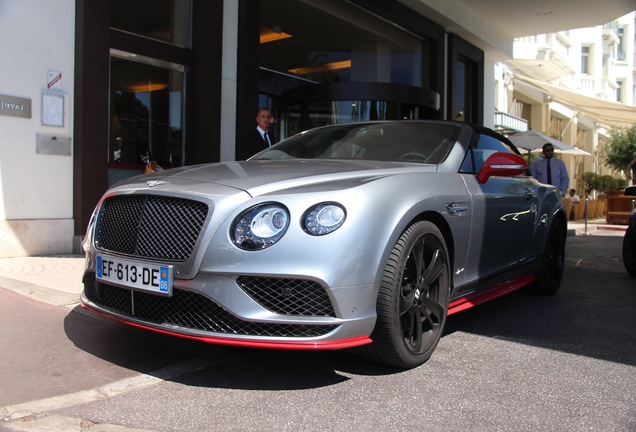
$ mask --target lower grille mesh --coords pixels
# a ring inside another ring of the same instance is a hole
[[[174,289],[172,297],[166,297],[135,291],[97,282],[93,274],[84,280],[84,294],[87,299],[99,306],[133,318],[155,324],[166,324],[188,329],[192,329],[222,334],[256,336],[283,337],[317,337],[328,333],[336,329],[338,325],[306,325],[259,323],[243,321],[229,313],[208,298],[197,293]]]
[[[275,313],[298,316],[318,316],[335,317],[335,313],[326,291],[319,283],[302,279],[291,279],[264,277],[256,277],[240,276],[237,280],[237,284],[251,297],[265,308]]]

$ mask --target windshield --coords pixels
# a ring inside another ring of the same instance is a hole
[[[460,130],[459,125],[436,123],[400,121],[391,123],[364,123],[329,126],[311,130],[294,136],[274,146],[252,158],[252,160],[293,159],[361,159],[385,161],[401,161],[437,164],[444,160],[458,137]]]

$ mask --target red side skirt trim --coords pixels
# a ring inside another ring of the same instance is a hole
[[[537,278],[533,275],[529,275],[500,283],[494,286],[494,288],[475,297],[466,297],[460,298],[450,303],[447,315],[450,315],[470,308],[494,299],[519,289],[527,285]]]

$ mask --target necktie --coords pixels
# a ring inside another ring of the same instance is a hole
[[[548,184],[552,184],[552,176],[550,163],[550,159],[547,159],[547,182]]]
[[[263,136],[265,141],[268,146],[271,146],[267,132],[268,131],[265,131]]]

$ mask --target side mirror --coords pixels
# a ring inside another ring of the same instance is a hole
[[[478,174],[477,179],[480,183],[484,183],[492,176],[516,176],[524,174],[526,172],[528,165],[525,159],[521,156],[513,153],[501,152],[497,152],[488,157]]]
[[[625,196],[636,196],[636,186],[629,186],[625,188],[625,193],[624,191]]]

